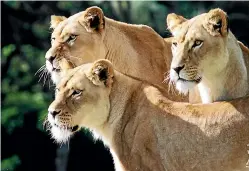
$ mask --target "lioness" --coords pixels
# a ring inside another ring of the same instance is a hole
[[[249,110],[249,105],[240,105],[241,99],[234,102],[223,102],[205,105],[192,105],[185,103],[172,102],[164,98],[159,89],[140,80],[125,75],[113,69],[111,63],[106,60],[100,60],[93,63],[85,64],[68,71],[57,87],[56,95],[55,99],[49,107],[48,120],[48,126],[52,134],[56,141],[61,142],[67,141],[73,133],[81,127],[85,127],[90,129],[96,137],[102,139],[110,149],[114,159],[116,170],[121,171],[132,171],[136,170],[143,171],[178,171],[182,170],[189,171],[223,171],[246,170],[246,163],[248,159],[247,148],[249,141],[249,115],[244,113]],[[243,99],[248,103],[249,99]]]
[[[163,82],[163,76],[165,72],[169,70],[171,58],[172,58],[170,42],[165,42],[164,39],[151,28],[147,26],[122,23],[105,17],[102,10],[97,7],[90,7],[84,11],[76,14],[68,18],[60,16],[51,16],[51,26],[54,30],[51,37],[51,47],[47,52],[45,57],[47,69],[51,75],[53,81],[57,84],[61,77],[61,71],[65,71],[69,68],[78,66],[84,63],[92,62],[97,59],[109,59],[114,64],[117,70],[123,73],[151,83],[161,88],[165,88],[164,94],[173,100],[180,101],[186,100],[188,98],[173,94],[168,95],[167,87]]]
[[[206,13],[197,16],[189,20],[186,19],[173,13],[167,16],[167,23],[168,27],[175,37],[172,44],[172,49],[173,57],[171,65],[170,76],[171,81],[176,82],[176,88],[181,92],[186,94],[191,89],[197,86],[203,103],[210,103],[216,101],[229,100],[244,96],[248,94],[249,69],[249,65],[246,67],[242,50],[236,38],[229,29],[227,15],[222,9],[214,9]]]

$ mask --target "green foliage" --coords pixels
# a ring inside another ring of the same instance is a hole
[[[69,1],[61,1],[57,3],[57,7],[60,9],[65,10],[65,11],[70,10],[75,7],[77,6],[73,4],[75,4],[77,3],[73,3]]]
[[[8,44],[10,45],[6,45],[6,46],[2,48],[2,56],[1,60],[3,60],[0,62],[5,63],[7,59],[7,58],[16,48],[17,47],[13,44]]]
[[[20,165],[21,162],[20,161],[19,157],[17,155],[13,155],[12,157],[5,159],[1,161],[1,170],[4,171],[14,171],[17,166]]]
[[[142,1],[135,1],[131,3],[132,5],[132,15],[131,15],[133,22],[138,24],[142,23],[150,26],[157,30],[158,32],[162,34],[166,29],[165,22],[166,15],[167,13],[167,9],[166,7],[161,5],[156,2]]]
[[[190,2],[184,1],[182,2],[178,2],[178,5],[177,6],[179,7],[178,11],[179,9],[179,14],[183,15],[185,18],[191,18],[197,14],[197,8],[193,8],[194,4]]]
[[[44,25],[43,23],[35,22],[32,26],[32,31],[33,33],[37,38],[45,40],[48,39],[48,38],[50,35],[49,27],[48,24]]]
[[[12,8],[17,9],[19,9],[21,4],[21,2],[17,1],[9,1],[5,2],[5,3]]]
[[[6,95],[2,103],[2,124],[8,131],[10,133],[17,127],[21,127],[23,123],[24,114],[30,112],[37,113],[39,118],[43,118],[44,120],[44,115],[46,115],[47,108],[51,99],[52,95],[47,93],[43,92],[43,83],[38,83],[38,76],[34,76],[36,70],[42,66],[44,62],[44,51],[40,50],[32,45],[22,45],[19,50],[20,54],[15,55],[11,61],[8,72],[6,77],[2,79],[2,93]],[[15,45],[11,44],[4,47],[2,53],[3,59],[8,60],[9,55],[16,49]],[[42,130],[42,126],[37,127]],[[38,122],[41,126],[42,122]],[[41,113],[42,110],[45,113]]]

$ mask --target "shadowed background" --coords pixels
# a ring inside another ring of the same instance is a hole
[[[43,121],[47,113],[47,108],[53,98],[54,88],[48,77],[39,73],[35,75],[36,71],[45,63],[44,55],[50,46],[50,39],[51,29],[49,31],[50,15],[63,15],[67,17],[71,15],[84,10],[90,6],[96,5],[103,9],[105,15],[110,18],[117,20],[135,24],[145,24],[150,26],[158,32],[163,37],[169,37],[170,33],[166,29],[165,19],[168,13],[174,12],[188,18],[218,7],[227,12],[230,20],[230,27],[235,36],[246,45],[249,45],[249,2],[168,2],[156,2],[128,1],[110,2],[98,1],[86,2],[69,2],[65,1],[61,2],[1,2],[1,77],[1,113],[1,170],[6,171],[74,171],[82,170],[87,171],[110,171],[114,170],[111,156],[107,148],[100,142],[93,141],[91,135],[87,130],[83,130],[75,135],[68,144],[62,145],[55,144],[48,134],[43,128]],[[44,77],[47,77],[46,82]]]

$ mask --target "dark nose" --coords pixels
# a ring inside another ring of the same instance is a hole
[[[55,59],[55,56],[50,56],[47,60],[52,64],[54,59]]]
[[[183,66],[185,65],[173,68],[176,72],[177,74],[181,73],[179,72],[185,67]]]
[[[49,112],[55,119],[56,114],[57,115],[62,111],[60,110],[50,110]]]

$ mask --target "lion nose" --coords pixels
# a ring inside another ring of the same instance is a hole
[[[55,56],[50,56],[47,60],[52,64],[54,59],[55,59]]]
[[[178,75],[180,72],[184,67],[184,64],[183,66],[180,66],[173,68],[176,72]]]
[[[57,115],[62,111],[60,110],[50,110],[49,112],[55,119],[56,114]]]

